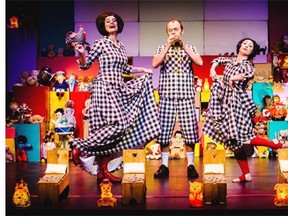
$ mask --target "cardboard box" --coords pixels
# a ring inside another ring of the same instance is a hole
[[[285,149],[278,149],[278,182],[281,183],[288,183],[288,172],[282,172],[280,168],[280,160],[284,160],[286,163],[287,165],[288,161],[288,150],[287,148]]]
[[[69,168],[69,149],[55,149],[47,151],[47,165],[46,174],[38,181],[37,185],[38,199],[39,203],[44,203],[49,202],[53,204],[57,204],[64,198],[68,196],[69,192],[69,183],[70,179]],[[54,168],[58,166],[53,167],[48,165],[65,165],[65,170],[63,170],[63,166],[59,170]],[[48,171],[47,169],[52,167],[53,168]],[[54,169],[55,171],[50,171]]]
[[[124,205],[130,204],[134,204],[132,203],[135,202],[138,204],[142,204],[145,203],[146,195],[146,191],[145,174],[131,174],[127,173],[129,174],[124,174],[121,186],[122,192],[122,201]]]
[[[123,151],[123,172],[124,174],[121,185],[122,199],[123,204],[133,204],[131,203],[135,202],[138,204],[142,204],[145,202],[146,196],[146,191],[145,170],[145,166],[146,160],[145,151],[142,149],[129,149]]]
[[[204,150],[203,159],[204,170],[203,179],[203,184],[204,186],[203,190],[204,202],[206,204],[226,204],[227,186],[225,175],[226,152],[225,150],[217,149],[212,149],[208,150]]]

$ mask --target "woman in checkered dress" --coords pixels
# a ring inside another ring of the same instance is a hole
[[[281,148],[286,146],[277,140],[271,141],[264,139],[253,134],[253,124],[252,120],[256,112],[257,108],[252,99],[246,92],[246,86],[249,80],[253,79],[255,70],[250,61],[255,57],[258,51],[258,45],[253,39],[245,38],[238,42],[237,47],[237,56],[229,57],[219,57],[213,60],[210,71],[210,75],[214,82],[211,88],[211,94],[203,131],[208,137],[230,149],[233,151],[242,172],[241,176],[233,180],[233,182],[240,182],[251,181],[251,177],[246,155],[243,148],[243,144],[250,144],[254,146],[260,145],[269,147],[274,149]],[[215,68],[219,65],[225,65],[223,76],[223,80],[218,79]]]
[[[156,104],[153,93],[151,70],[143,68],[128,66],[128,58],[124,47],[122,43],[118,41],[117,35],[122,32],[124,22],[120,16],[112,12],[103,12],[97,17],[96,22],[97,29],[104,37],[94,42],[87,57],[84,54],[84,45],[77,43],[73,43],[74,49],[80,53],[79,65],[82,70],[90,68],[94,61],[98,61],[99,65],[99,71],[93,82],[92,89],[90,90],[89,123],[89,136],[82,139],[76,137],[71,143],[73,147],[74,162],[79,163],[79,155],[83,154],[90,157],[95,157],[99,165],[99,171],[97,175],[99,183],[104,178],[108,178],[114,182],[119,182],[123,179],[113,176],[108,170],[107,165],[110,159],[110,155],[120,152],[124,149],[143,147],[147,143],[159,135],[160,129]],[[125,83],[122,76],[123,73],[130,73],[141,72],[148,73],[136,79],[135,78]]]

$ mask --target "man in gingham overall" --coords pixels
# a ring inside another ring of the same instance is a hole
[[[190,178],[198,178],[198,174],[194,166],[194,149],[195,143],[199,142],[198,129],[198,123],[195,110],[195,101],[194,97],[195,93],[193,78],[194,75],[192,67],[192,63],[196,63],[198,65],[202,65],[203,61],[201,57],[194,46],[190,45],[184,44],[182,40],[182,36],[184,32],[182,22],[177,19],[171,19],[166,26],[166,31],[168,38],[167,43],[158,47],[152,62],[152,66],[156,68],[160,66],[159,94],[160,98],[159,106],[160,112],[160,121],[161,133],[157,141],[161,146],[161,154],[162,164],[157,172],[154,174],[154,178],[163,178],[169,176],[168,160],[169,158],[169,147],[176,119],[177,116],[186,146],[187,156],[187,176]]]

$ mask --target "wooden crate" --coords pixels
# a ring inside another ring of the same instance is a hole
[[[288,149],[278,149],[278,182],[281,183],[288,183],[288,173],[286,172],[281,172],[280,168],[280,164],[279,161],[282,160],[288,160]]]
[[[204,203],[207,204],[226,204],[227,186],[225,175],[226,151],[223,149],[210,149],[208,150],[204,150],[203,159],[204,170],[203,179],[203,184],[204,188],[203,189]]]
[[[125,205],[129,204],[133,204],[133,202],[139,204],[143,204],[145,203],[146,195],[146,191],[145,174],[124,174],[123,179],[121,184],[122,196],[122,203]]]
[[[41,203],[51,202],[52,204],[56,204],[60,202],[62,198],[65,198],[69,193],[69,182],[70,178],[69,169],[69,150],[67,149],[53,149],[55,150],[51,150],[47,151],[47,164],[65,164],[67,167],[66,173],[47,173],[38,181],[37,186],[38,198],[38,202]]]
[[[122,201],[124,205],[127,204],[131,204],[136,202],[138,204],[142,204],[145,202],[146,196],[146,189],[145,172],[145,168],[146,158],[145,151],[142,149],[131,149],[127,150],[123,150],[123,172],[124,174],[121,185],[122,197]]]

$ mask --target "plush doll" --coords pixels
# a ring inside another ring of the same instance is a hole
[[[204,183],[195,181],[193,182],[189,181],[189,192],[190,190],[189,197],[189,203],[191,207],[202,207],[204,202],[203,199],[203,184]]]
[[[52,81],[54,76],[54,74],[52,74],[52,69],[49,67],[43,67],[40,71],[38,75],[37,76],[37,81],[39,85],[48,86],[50,87],[52,85]]]
[[[17,183],[16,184],[15,189],[12,200],[15,207],[22,207],[20,208],[30,207],[31,205],[30,195],[28,187],[28,184],[22,179]]]
[[[54,141],[54,132],[50,131],[46,131],[45,138],[44,136],[42,147],[42,151],[41,160],[45,160],[46,162],[47,156],[47,152],[48,150],[52,150],[56,148],[57,146],[55,142]]]
[[[64,96],[64,92],[67,91],[69,91],[69,86],[67,82],[64,80],[66,79],[65,72],[61,71],[57,71],[55,74],[55,77],[56,81],[53,86],[52,91],[56,91],[56,95],[60,98],[62,98]]]
[[[85,100],[84,106],[85,106],[83,110],[82,108],[83,120],[88,120],[89,118],[89,108],[91,100],[90,98],[89,98]]]
[[[75,84],[79,81],[76,79],[76,75],[72,74],[68,77],[70,78],[65,81],[68,83],[70,92],[73,92],[75,87]]]
[[[20,114],[18,110],[19,106],[17,102],[13,101],[11,102],[10,102],[8,111],[7,112],[6,123],[6,127],[10,127],[15,123],[17,123],[20,119]]]
[[[67,120],[67,124],[69,124],[73,126],[74,129],[76,126],[76,119],[74,115],[75,112],[74,107],[74,102],[72,100],[68,100],[65,104],[64,114]]]
[[[32,111],[28,106],[26,103],[22,103],[18,108],[17,111],[19,112],[20,116],[19,122],[22,123],[31,123],[29,122],[31,115],[32,117]]]
[[[62,108],[58,108],[53,112],[56,114],[56,118],[58,119],[54,120],[54,119],[51,120],[55,127],[60,127],[58,126],[66,125],[68,121],[64,114],[64,109]]]
[[[288,206],[288,184],[286,183],[277,183],[274,187],[275,194],[274,201],[275,206]]]
[[[196,90],[197,92],[201,92],[202,90],[203,80],[200,78],[198,78],[196,84]]]
[[[44,117],[40,115],[36,114],[34,115],[32,115],[29,120],[30,123],[37,124],[42,124],[44,121]]]
[[[161,151],[160,144],[156,143],[155,143],[151,145],[146,149],[147,151],[146,158],[149,159],[157,159],[155,160],[161,159]]]
[[[182,134],[182,132],[180,131],[176,131],[174,135],[174,136],[171,141],[172,141],[172,142],[169,148],[170,148],[171,156],[169,156],[173,159],[180,159],[180,154],[183,153],[184,149],[184,140]]]
[[[19,135],[17,138],[16,151],[16,158],[18,162],[22,162],[20,161],[27,162],[28,160],[28,158],[26,150],[32,149],[32,145],[27,143],[27,137],[23,135]]]
[[[47,47],[47,57],[52,58],[56,56],[55,49],[55,45],[53,44],[49,44]]]

